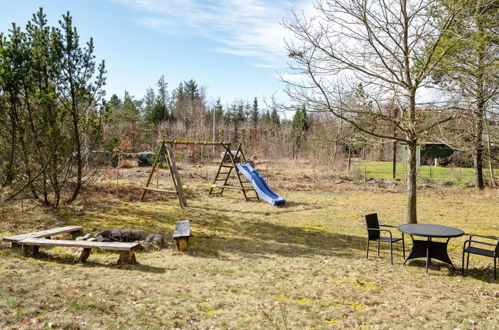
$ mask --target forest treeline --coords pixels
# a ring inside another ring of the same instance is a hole
[[[289,159],[315,155],[323,162],[344,154],[350,144],[358,150],[363,147],[361,138],[354,142],[353,135],[334,139],[334,131],[339,132],[340,126],[338,121],[328,114],[310,114],[304,106],[288,109],[289,119],[282,115],[282,109],[275,106],[262,105],[256,97],[250,101],[239,100],[224,104],[221,99],[209,102],[203,88],[193,79],[181,83],[170,91],[163,75],[158,81],[155,88],[149,88],[143,98],[136,99],[125,91],[123,98],[113,94],[104,104],[103,111],[106,123],[103,128],[103,148],[107,151],[133,153],[143,151],[155,151],[155,141],[161,138],[184,140],[211,141],[229,142],[235,145],[242,143],[248,156],[252,158],[279,159]],[[210,158],[214,155],[211,149],[180,147],[187,158],[197,161]],[[345,134],[347,130],[343,128],[341,132]],[[353,141],[347,140],[351,136]]]

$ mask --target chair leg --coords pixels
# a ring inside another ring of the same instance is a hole
[[[467,269],[468,271],[469,267],[470,253],[467,254],[466,271]]]
[[[369,253],[369,246],[370,242],[368,238],[367,242],[366,257],[366,259],[368,259]]]
[[[497,278],[496,262],[496,258],[494,258],[494,280],[498,279]]]
[[[405,242],[404,235],[402,232],[402,239],[403,251],[403,255],[404,261],[406,257],[405,252]]]
[[[380,243],[378,240],[378,244],[377,255],[380,256]]]
[[[391,265],[393,265],[393,243],[394,242],[390,241],[390,251],[391,261]]]
[[[465,253],[466,253],[463,248],[462,259],[462,276],[464,276],[464,265]]]

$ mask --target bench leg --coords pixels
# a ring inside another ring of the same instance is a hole
[[[78,262],[83,263],[85,263],[90,255],[92,249],[90,248],[84,248],[78,260]]]
[[[177,240],[176,238],[176,243],[178,251],[184,251],[188,250],[188,238],[178,238]]]
[[[22,245],[22,251],[24,256],[28,256],[32,255],[33,249],[33,247],[28,245]]]
[[[130,250],[131,251],[122,251],[120,252],[120,256],[118,262],[118,264],[137,264],[137,262],[135,256],[134,251]]]
[[[20,244],[16,242],[11,242],[11,247],[13,248],[17,248],[21,247],[21,244]]]

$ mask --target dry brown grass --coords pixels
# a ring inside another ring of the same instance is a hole
[[[190,219],[194,235],[190,251],[184,254],[168,249],[138,254],[139,266],[116,266],[117,255],[113,253],[94,253],[86,265],[73,264],[76,251],[59,248],[45,250],[46,255],[39,259],[22,257],[20,251],[3,244],[0,249],[0,328],[156,328],[399,328],[490,329],[499,327],[498,313],[499,283],[492,281],[491,259],[472,258],[469,276],[461,277],[446,266],[437,262],[431,266],[429,275],[425,275],[423,261],[413,261],[403,267],[400,246],[396,249],[395,266],[390,265],[387,250],[383,248],[381,257],[364,258],[365,232],[361,215],[377,211],[384,222],[396,225],[404,222],[405,194],[389,187],[362,187],[346,182],[339,184],[317,182],[331,173],[311,170],[305,174],[293,169],[277,171],[270,166],[265,172],[270,185],[287,199],[287,207],[274,208],[262,202],[245,202],[234,191],[221,198],[207,198],[202,187],[206,169],[202,168],[186,180],[196,192],[188,201],[190,207],[182,211],[175,200],[159,202],[157,197],[145,202],[134,202],[137,191],[122,185],[117,198],[111,194],[116,190],[99,185],[95,191],[87,194],[73,206],[54,211],[26,203],[21,207],[20,203],[0,206],[0,235],[18,233],[65,224],[81,224],[88,230],[121,227],[166,232],[169,238],[177,220]],[[421,190],[419,197],[419,222],[453,225],[466,231],[497,235],[499,207],[497,191],[476,192],[471,189],[437,189]],[[462,237],[450,242],[450,255],[456,265],[460,265]],[[147,170],[129,169],[128,182],[143,180]],[[322,187],[316,191],[309,189],[315,185]],[[310,182],[304,182],[304,175],[311,177]],[[196,168],[184,168],[195,173]]]

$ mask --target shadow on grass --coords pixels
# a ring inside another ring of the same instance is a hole
[[[197,252],[193,254],[197,256],[219,258],[221,253],[228,253],[238,256],[253,258],[267,257],[273,254],[289,257],[298,257],[310,255],[317,255],[354,258],[358,258],[365,250],[366,238],[358,236],[335,233],[313,228],[287,226],[273,223],[249,221],[243,222],[224,221],[220,220],[214,227],[215,234],[196,233],[196,222],[192,222],[194,237],[192,248]]]
[[[430,264],[428,266],[428,274],[431,274],[432,271],[436,271],[439,272],[443,269],[447,270],[447,274],[445,275],[451,276],[455,276],[460,274],[458,269],[454,270],[451,265],[447,264],[443,262],[432,260]],[[406,262],[404,266],[419,268],[420,268],[422,272],[425,272],[426,265],[426,261],[423,257],[422,259],[413,259],[409,261]]]
[[[301,211],[314,210],[325,207],[320,205],[291,202],[286,206],[268,212],[248,210],[253,218],[244,217],[241,210],[241,217],[234,215],[229,216],[226,212],[234,213],[239,211],[237,205],[229,210],[217,207],[217,209],[192,206],[186,209],[155,207],[150,209],[146,203],[121,205],[117,202],[102,203],[102,208],[94,209],[93,214],[85,214],[81,216],[73,216],[66,214],[57,220],[64,224],[81,225],[86,229],[95,228],[105,229],[114,227],[143,229],[147,231],[172,231],[176,221],[186,219],[191,220],[191,228],[193,235],[190,255],[198,257],[213,258],[224,258],[227,254],[231,257],[265,258],[277,255],[292,257],[319,255],[352,258],[362,258],[365,247],[366,238],[341,232],[341,227],[335,228],[314,226],[313,221],[309,221],[300,226],[291,226],[284,223],[277,223],[273,221],[273,216],[278,216],[288,212],[295,212],[294,217],[298,218],[302,216]],[[73,263],[73,258],[60,262]],[[143,268],[143,271],[162,271],[151,269]],[[395,246],[395,253],[400,253],[399,249]],[[102,265],[108,267],[117,267],[106,265]]]
[[[471,277],[478,280],[489,283],[499,283],[499,280],[494,280],[494,270],[492,269],[478,269],[468,268],[470,269],[466,270],[464,276],[467,277]],[[459,267],[458,272],[458,274],[461,275],[461,270]]]
[[[263,215],[267,216],[273,214],[283,214],[297,212],[296,208],[300,207],[299,211],[307,211],[324,209],[326,206],[320,206],[315,204],[307,203],[299,203],[291,201],[286,201],[286,204],[281,206],[275,206],[277,211],[273,212],[267,210],[261,211],[255,210],[251,210],[251,214],[258,215]],[[234,209],[215,208],[216,207],[211,206],[209,210],[211,211],[224,212],[230,211],[231,212],[244,214],[248,212],[244,210]],[[198,206],[189,206],[188,209],[193,210],[201,210],[205,211],[206,209],[202,207]],[[249,201],[248,203],[254,204],[255,206],[259,206],[265,201]],[[220,198],[219,196],[215,198]]]
[[[38,260],[55,263],[63,265],[73,265],[77,264],[78,256],[72,255],[65,253],[61,255],[54,256],[44,251],[40,251],[37,255],[23,256],[21,248],[16,247],[12,248],[13,247],[1,246],[0,250],[9,250],[8,255],[11,257],[15,257],[32,258]],[[137,264],[116,264],[118,263],[109,264],[93,261],[90,258],[86,263],[80,264],[86,268],[104,268],[125,270],[138,271],[150,273],[165,273],[166,269],[162,267],[150,266],[151,265],[140,264],[140,259]],[[115,253],[109,252],[99,252],[102,254],[111,254],[115,255]],[[118,260],[118,256],[116,256],[116,260]]]
[[[443,274],[442,269],[446,270],[444,277],[445,276],[458,277],[462,276],[462,271],[461,267],[454,263],[456,269],[454,270],[451,265],[447,264],[443,262],[432,260],[428,267],[428,274],[434,276],[439,274],[441,275]],[[465,271],[465,277],[471,277],[480,281],[488,283],[494,283],[498,281],[493,279],[493,269],[470,269]],[[422,270],[420,271],[425,273],[426,261],[423,257],[422,259],[414,259],[407,262],[405,266],[418,268]],[[432,275],[432,271],[434,272]]]

